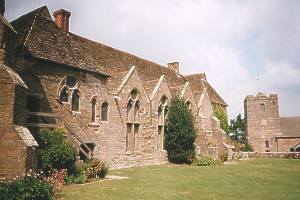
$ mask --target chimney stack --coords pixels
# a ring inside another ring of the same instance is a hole
[[[53,13],[53,17],[54,15],[56,25],[60,28],[65,32],[68,33],[69,31],[69,19],[71,15],[71,12],[68,11],[63,9],[60,9],[56,11]]]
[[[4,16],[5,10],[5,0],[0,0],[0,13],[3,17]]]
[[[172,70],[178,74],[179,74],[179,62],[172,62],[167,64],[168,68]]]

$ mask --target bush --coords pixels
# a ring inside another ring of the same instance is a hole
[[[45,180],[41,177],[33,174],[27,174],[24,178],[20,179],[16,179],[11,181],[0,181],[0,199],[3,200],[54,200],[54,191],[52,186]]]
[[[216,164],[216,163],[212,158],[205,156],[199,155],[201,156],[198,156],[193,160],[192,165],[195,166],[215,166]]]
[[[56,129],[52,131],[47,129],[43,129],[40,133],[38,138],[39,146],[38,154],[39,160],[39,167],[47,174],[54,169],[67,169],[69,173],[73,173],[75,168],[76,155],[76,151],[66,140],[64,135],[66,134],[64,130],[60,129]]]
[[[228,156],[229,156],[227,152],[223,152],[225,153],[220,154],[219,159],[220,161],[225,162],[228,160]]]
[[[108,166],[103,162],[95,158],[91,158],[88,162],[86,167],[85,172],[87,176],[87,178],[92,179],[105,178],[108,172]]]
[[[65,184],[71,184],[73,183],[78,184],[82,184],[86,183],[87,177],[83,174],[76,176],[71,176],[73,175],[65,177],[64,182],[65,180]]]
[[[66,177],[65,178],[64,180],[65,184],[69,184],[73,183],[78,184],[84,184],[87,180],[87,176],[85,175],[85,171],[84,171],[86,167],[87,166],[84,165],[80,166],[76,166],[74,173],[75,174],[70,175]]]
[[[171,98],[171,104],[169,110],[167,121],[167,125],[165,133],[165,149],[167,150],[168,156],[169,161],[173,163],[190,163],[195,156],[195,152],[194,143],[196,138],[196,134],[193,121],[193,117],[192,112],[189,111],[187,106],[184,101],[184,100],[178,97]]]
[[[242,148],[240,150],[244,152],[253,152],[253,148],[252,147],[249,143],[248,140],[245,140],[244,144]]]

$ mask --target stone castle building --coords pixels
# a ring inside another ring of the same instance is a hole
[[[215,156],[225,151],[225,133],[220,127],[219,121],[213,115],[213,106],[218,106],[226,111],[227,104],[209,83],[204,73],[194,74],[185,76],[180,74],[178,62],[169,63],[166,67],[105,45],[79,36],[69,31],[69,20],[71,13],[65,10],[61,9],[53,13],[54,21],[46,6],[37,9],[10,22],[4,18],[4,1],[1,1],[0,30],[0,146],[0,176],[11,176],[23,173],[25,169],[33,168],[36,159],[35,152],[38,145],[35,139],[41,128],[63,128],[67,131],[69,140],[77,150],[81,159],[95,157],[105,160],[114,168],[137,166],[166,163],[167,157],[164,148],[164,137],[165,121],[172,96],[177,95],[185,99],[187,106],[194,115],[195,125],[198,137],[195,146],[198,152]]]
[[[267,95],[260,92],[255,96],[249,95],[245,98],[244,105],[244,114],[246,122],[246,133],[248,137],[250,143],[255,151],[260,152],[281,152],[296,151],[300,151],[300,117],[280,117],[279,113],[278,96],[277,94],[271,94]]]

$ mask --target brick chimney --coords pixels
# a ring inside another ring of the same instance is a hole
[[[179,62],[172,62],[167,64],[168,68],[172,70],[177,73],[179,73]]]
[[[65,32],[68,33],[69,31],[69,19],[71,15],[71,12],[68,11],[63,9],[60,9],[56,11],[53,13],[53,17],[54,15],[56,25],[60,28]]]
[[[4,16],[5,10],[5,0],[0,0],[0,13],[3,17]]]

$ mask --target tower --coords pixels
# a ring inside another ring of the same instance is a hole
[[[278,94],[269,94],[269,95],[259,92],[256,96],[250,95],[246,96],[244,103],[244,114],[246,122],[246,132],[248,139],[254,150],[260,152],[272,152],[277,151],[277,144],[275,138],[276,134],[280,133],[280,123],[278,101]]]

